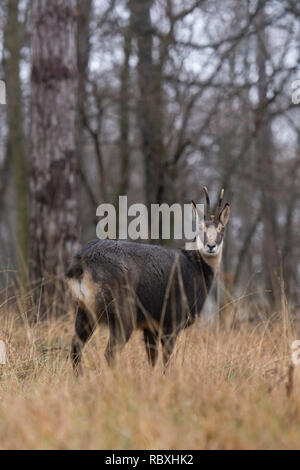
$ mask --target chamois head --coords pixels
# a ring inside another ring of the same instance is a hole
[[[222,204],[224,193],[224,189],[221,190],[218,203],[214,214],[211,213],[210,200],[207,188],[203,187],[206,198],[206,204],[203,223],[199,226],[200,231],[197,235],[197,244],[201,253],[206,258],[215,257],[221,254],[225,227],[230,217],[230,206],[227,202],[222,210]],[[198,215],[200,215],[194,201],[193,204],[194,209]]]

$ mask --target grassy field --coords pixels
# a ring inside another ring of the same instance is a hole
[[[222,330],[216,326],[204,327],[196,325],[182,333],[179,339],[167,373],[163,375],[161,361],[153,371],[148,365],[141,337],[138,332],[133,336],[113,369],[109,369],[102,357],[108,332],[99,329],[84,351],[83,365],[85,373],[78,379],[74,378],[67,356],[69,345],[73,332],[73,318],[69,317],[30,326],[25,319],[2,311],[0,318],[0,338],[7,343],[8,362],[2,371],[0,383],[0,449],[258,449],[280,449],[299,448],[300,444],[300,367],[288,374],[291,362],[290,344],[297,336],[288,321],[288,313],[284,310],[277,322],[264,322],[259,325],[245,323],[236,328]]]

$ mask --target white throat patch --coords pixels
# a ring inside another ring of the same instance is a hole
[[[222,257],[223,241],[221,243],[218,249],[217,253],[210,254],[205,252],[203,243],[202,242],[201,238],[198,234],[197,239],[197,246],[200,253],[206,264],[208,264],[211,268],[213,270],[214,274],[216,273],[220,265]]]

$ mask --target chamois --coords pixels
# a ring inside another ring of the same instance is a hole
[[[193,323],[200,314],[221,260],[224,231],[230,215],[230,207],[228,203],[221,209],[224,190],[221,191],[215,214],[211,214],[209,194],[205,186],[206,205],[203,222],[196,237],[196,250],[175,250],[155,245],[109,240],[95,240],[90,242],[76,255],[73,263],[66,273],[66,279],[74,299],[76,308],[75,335],[72,340],[71,355],[72,363],[76,373],[80,373],[82,349],[98,324],[106,324],[109,329],[109,339],[105,353],[108,364],[112,363],[116,351],[121,349],[129,339],[134,329],[142,329],[149,363],[154,366],[157,360],[159,341],[163,349],[163,363],[167,365],[177,337],[180,331]],[[194,210],[197,214],[197,206],[193,203]]]

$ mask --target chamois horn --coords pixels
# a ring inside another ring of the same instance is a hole
[[[205,217],[209,219],[211,215],[210,206],[210,201],[207,187],[205,185],[203,188],[206,198],[206,204]]]
[[[219,199],[216,209],[215,218],[218,219],[221,211],[221,207],[223,199],[224,193],[224,189],[222,189],[220,193]]]

